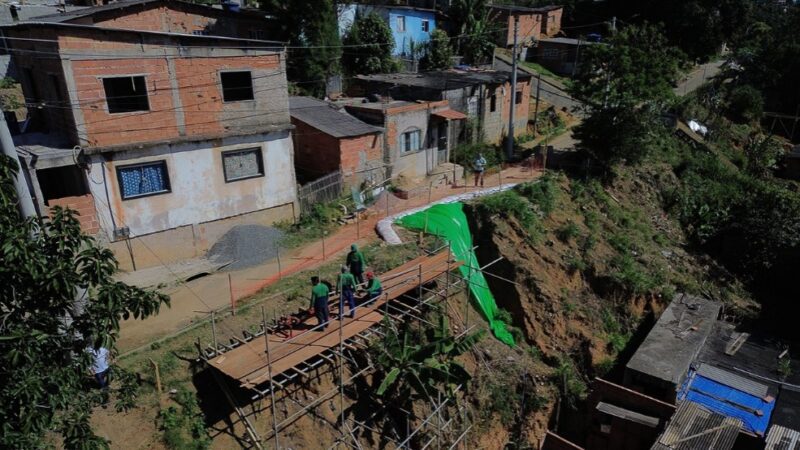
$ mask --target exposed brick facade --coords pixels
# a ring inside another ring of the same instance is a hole
[[[127,7],[96,13],[90,16],[74,18],[66,23],[92,25],[108,28],[117,28],[146,31],[193,34],[193,33],[249,39],[264,39],[267,31],[266,22],[245,13],[234,13],[176,1],[165,0],[133,5]]]
[[[50,208],[57,206],[74,210],[78,213],[78,218],[82,230],[89,235],[95,235],[100,229],[100,227],[94,202],[94,198],[90,193],[82,196],[67,197],[56,199],[50,199],[49,204]]]
[[[529,45],[540,38],[540,34],[542,29],[542,15],[538,13],[530,13],[528,14],[518,14],[519,19],[518,38],[518,45]],[[513,47],[514,39],[514,15],[508,13],[508,11],[497,11],[495,14],[495,23],[500,24],[505,28],[503,39],[499,44],[506,47]]]
[[[383,159],[383,140],[380,133],[369,134],[351,137],[335,137],[321,131],[293,117],[292,124],[296,126],[293,134],[295,149],[295,164],[298,175],[305,181],[309,181],[338,170],[342,171],[348,181],[359,171],[363,170],[369,163],[381,163]]]
[[[563,8],[559,7],[542,13],[541,21],[541,35],[544,37],[553,37],[561,31],[561,24],[563,12]]]

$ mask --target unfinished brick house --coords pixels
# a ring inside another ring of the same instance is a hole
[[[30,113],[15,140],[39,213],[45,216],[52,205],[83,201],[79,210],[85,231],[94,232],[115,251],[123,269],[141,268],[201,254],[232,225],[240,223],[266,223],[294,217],[296,194],[284,51],[274,43],[239,36],[258,36],[265,28],[249,16],[168,0],[144,0],[117,3],[56,16],[49,16],[4,27],[3,34],[22,82]],[[86,207],[86,198],[91,198],[95,210]]]
[[[509,48],[513,46],[514,40],[514,26],[515,18],[519,19],[517,38],[518,45],[524,48],[535,45],[539,39],[554,36],[560,32],[563,7],[559,6],[550,6],[533,8],[513,5],[490,5],[490,18],[502,30],[497,45]]]
[[[290,97],[290,115],[294,126],[293,135],[295,154],[295,166],[298,179],[302,182],[311,181],[340,170],[346,184],[358,185],[365,181],[381,182],[385,175],[383,129],[368,124],[327,102],[310,97]]]

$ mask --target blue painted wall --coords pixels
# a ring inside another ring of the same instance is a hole
[[[388,15],[389,22],[395,41],[394,56],[410,56],[412,41],[415,46],[419,46],[429,41],[431,32],[435,29],[436,25],[435,13],[433,12],[408,9],[397,9],[389,8]],[[403,17],[405,22],[405,30],[401,31],[398,27],[398,17]],[[423,32],[423,21],[428,21],[428,30]]]
[[[380,6],[345,4],[340,4],[338,9],[340,35],[344,36],[354,21],[357,10],[359,15],[364,15],[373,12],[386,20],[392,32],[395,44],[393,55],[398,56],[410,57],[411,47],[413,41],[415,46],[420,46],[430,39],[430,33],[436,29],[436,16],[434,12],[402,8],[394,8],[390,6]],[[404,17],[405,23],[405,31],[400,31],[398,17]],[[423,31],[423,20],[428,20],[428,31]]]

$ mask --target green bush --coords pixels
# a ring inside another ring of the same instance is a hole
[[[763,115],[764,101],[761,92],[752,86],[748,85],[742,85],[733,89],[729,96],[729,110],[734,118],[744,122],[755,122],[760,120]]]
[[[576,224],[571,220],[570,220],[556,231],[556,235],[560,241],[567,243],[572,240],[578,236],[580,232],[580,230]]]
[[[179,406],[170,406],[160,411],[159,416],[159,426],[163,434],[163,440],[166,447],[175,450],[204,450],[210,448],[211,440],[208,436],[203,418],[195,394],[183,388],[179,388],[174,400]]]
[[[556,369],[553,376],[553,381],[561,387],[561,391],[568,405],[573,408],[577,408],[577,403],[585,399],[587,395],[588,389],[587,385],[577,370],[572,360],[566,356],[562,356]]]
[[[554,211],[557,201],[559,188],[556,178],[551,172],[548,172],[540,178],[538,182],[530,183],[524,183],[516,187],[515,190],[533,204],[538,206],[539,210],[547,217]]]

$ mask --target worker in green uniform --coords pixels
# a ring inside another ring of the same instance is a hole
[[[309,310],[309,314],[314,314],[318,320],[318,324],[321,328],[320,331],[326,330],[329,319],[329,313],[328,304],[330,291],[327,285],[321,282],[318,276],[311,277],[312,288],[310,309]]]
[[[383,292],[381,283],[379,279],[375,276],[373,272],[368,272],[366,276],[367,276],[367,292],[364,298],[366,299],[365,305],[372,303],[376,300],[381,296]]]
[[[350,313],[348,317],[353,318],[355,313],[355,308],[356,308],[354,296],[356,287],[356,281],[354,276],[349,272],[349,268],[346,266],[342,266],[337,283],[337,290],[340,296],[339,307],[339,319],[342,319],[344,311],[344,303],[347,301]]]
[[[354,277],[359,285],[364,283],[364,277],[363,275],[367,265],[365,258],[362,252],[358,250],[357,244],[351,244],[351,251],[347,254],[346,263],[349,268],[350,272]]]

